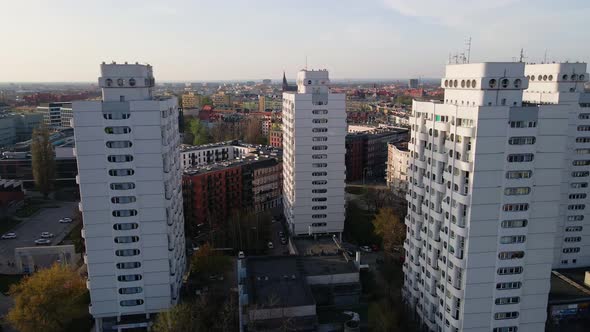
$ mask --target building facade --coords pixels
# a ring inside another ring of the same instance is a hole
[[[344,200],[346,115],[344,94],[333,94],[329,92],[329,76],[327,70],[301,70],[297,77],[297,92],[283,92],[283,177],[284,213],[292,235],[310,235],[320,233],[341,233],[343,229],[345,204]]]
[[[408,145],[410,156],[408,172],[408,214],[405,220],[408,234],[405,243],[406,260],[403,267],[405,278],[403,293],[405,299],[427,329],[433,331],[468,331],[521,332],[544,331],[551,269],[557,254],[564,260],[579,252],[582,261],[583,246],[574,243],[581,235],[565,235],[569,226],[574,234],[580,230],[584,205],[580,200],[584,191],[581,179],[565,179],[564,174],[575,174],[563,169],[577,164],[578,156],[572,149],[574,135],[582,137],[580,117],[580,88],[586,78],[585,67],[557,66],[552,69],[531,67],[515,62],[449,65],[441,82],[445,90],[443,103],[414,101],[410,120],[412,137]],[[574,72],[577,80],[536,86],[532,84],[534,75],[549,76],[558,81],[567,73],[569,79]],[[552,89],[565,90],[564,102],[539,99],[539,94],[551,93]],[[576,239],[566,243],[565,238]],[[562,224],[561,233],[556,232]]]
[[[155,98],[152,93],[155,82],[150,65],[102,63],[99,84],[102,90],[102,100],[73,102],[77,161],[79,174],[77,178],[80,187],[81,207],[84,223],[83,235],[86,247],[85,262],[88,268],[88,285],[91,300],[90,313],[96,318],[98,331],[113,331],[147,329],[150,314],[167,310],[177,303],[185,267],[185,253],[179,149],[177,98]]]
[[[66,102],[54,102],[52,103],[45,103],[37,107],[37,112],[43,114],[43,122],[49,129],[54,130],[58,130],[71,127],[71,120],[73,117],[72,107],[72,103]]]
[[[386,181],[387,185],[396,195],[401,196],[405,195],[407,188],[407,170],[409,163],[409,158],[410,154],[407,146],[407,142],[401,143],[397,143],[390,142],[388,145],[388,153],[386,177]]]
[[[215,143],[197,146],[187,145],[182,145],[180,154],[181,164],[184,169],[196,166],[201,166],[224,161],[233,160],[247,155],[257,149],[247,144],[242,144],[238,141],[226,141],[228,142]]]
[[[199,107],[201,103],[201,95],[196,94],[193,92],[188,92],[190,93],[183,94],[181,98],[181,102],[183,110],[184,109],[193,109]]]

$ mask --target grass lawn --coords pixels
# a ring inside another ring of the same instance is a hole
[[[20,220],[9,217],[5,217],[0,220],[0,234],[6,233],[12,229],[22,221]]]
[[[22,279],[24,275],[4,275],[0,274],[0,292],[1,292],[6,295],[11,285],[17,283]]]

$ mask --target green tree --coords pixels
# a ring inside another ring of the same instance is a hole
[[[36,332],[41,331],[54,332],[67,331],[70,323],[87,315],[89,299],[85,282],[80,275],[71,268],[56,264],[49,268],[41,270],[32,275],[21,280],[18,284],[12,285],[9,292],[15,303],[6,316],[7,321],[17,330],[23,332]]]
[[[384,208],[381,208],[373,220],[374,231],[382,240],[384,250],[387,255],[393,253],[393,248],[402,244],[405,239],[406,233],[405,225],[401,222],[397,214],[389,206]]]
[[[47,198],[52,189],[55,176],[55,168],[54,151],[51,143],[49,139],[49,129],[44,125],[42,125],[33,131],[32,138],[31,152],[32,156],[32,170],[35,183],[38,190]]]
[[[213,104],[212,100],[211,100],[210,96],[203,96],[201,97],[200,106],[211,105]]]
[[[198,331],[198,323],[196,315],[194,313],[195,309],[195,305],[191,303],[182,303],[173,307],[169,310],[158,315],[152,327],[153,331],[160,332],[175,332]]]
[[[191,257],[191,274],[197,281],[206,282],[210,275],[224,274],[231,266],[231,260],[228,256],[224,256],[215,252],[209,244],[205,244],[199,248],[199,250]]]
[[[201,120],[194,118],[189,121],[188,126],[189,131],[193,138],[193,145],[200,145],[209,143],[209,137],[208,128],[199,121]]]

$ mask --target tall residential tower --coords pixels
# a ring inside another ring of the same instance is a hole
[[[414,102],[411,119],[412,137],[409,145],[408,192],[407,239],[404,245],[406,251],[404,297],[420,318],[425,327],[432,331],[532,332],[544,330],[550,279],[552,267],[588,262],[587,237],[582,236],[588,172],[577,167],[590,163],[581,156],[589,151],[586,145],[590,141],[581,131],[590,130],[589,113],[584,113],[582,87],[587,77],[585,64],[528,66],[523,63],[483,63],[475,64],[448,65],[442,83],[445,93],[443,102]]]
[[[341,233],[343,229],[345,209],[344,192],[345,170],[345,145],[346,127],[345,94],[333,94],[329,92],[329,76],[327,70],[301,70],[297,77],[297,92],[283,92],[283,187],[284,211],[291,233],[295,235],[308,235],[330,233]]]
[[[96,318],[98,331],[113,331],[147,327],[150,314],[166,310],[177,302],[185,265],[184,235],[182,203],[177,100],[173,98],[163,99],[155,98],[152,94],[154,79],[151,66],[136,64],[103,64],[99,84],[102,89],[102,101],[80,101],[73,104],[75,133],[81,200],[80,209],[83,214],[86,250],[85,261],[88,266],[88,284],[91,300],[90,313]]]

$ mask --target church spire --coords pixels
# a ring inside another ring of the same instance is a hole
[[[282,90],[283,92],[288,91],[289,88],[285,73],[285,71],[283,71],[283,77],[282,86]]]

